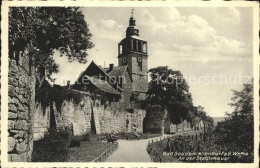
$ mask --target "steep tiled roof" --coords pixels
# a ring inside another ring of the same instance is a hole
[[[124,74],[127,70],[127,74],[128,72],[131,80],[132,82],[133,80],[129,70],[128,66],[115,66],[117,67],[112,67],[114,68],[110,71],[109,72],[109,68],[105,68],[106,71],[110,77],[114,77],[117,78],[124,75]]]
[[[111,86],[107,81],[98,79],[99,78],[93,77],[92,77],[85,75],[90,81],[93,85],[94,85],[99,89],[102,91],[109,93],[115,94],[119,94],[120,96],[120,93]]]
[[[123,75],[127,67],[128,66],[115,66],[117,67],[113,67],[113,69],[107,73],[112,77],[118,77]]]

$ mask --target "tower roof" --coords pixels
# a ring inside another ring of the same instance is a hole
[[[126,31],[126,35],[127,37],[130,36],[135,35],[139,36],[139,30],[136,25],[135,20],[133,16],[133,13],[134,9],[132,9],[131,16],[129,22],[129,26]]]

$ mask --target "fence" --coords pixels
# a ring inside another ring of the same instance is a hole
[[[158,152],[153,148],[150,146],[147,147],[147,152],[150,154],[152,161],[159,161],[160,163],[165,162],[165,161],[162,156],[161,156],[159,152]]]
[[[162,155],[157,151],[153,148],[151,146],[152,143],[160,141],[165,139],[170,138],[175,135],[167,135],[167,136],[156,138],[153,139],[149,141],[148,142],[147,148],[146,148],[148,153],[149,153],[150,156],[153,162],[154,161],[156,162],[157,161],[161,163],[166,161],[164,160]]]
[[[110,153],[111,154],[118,146],[118,142],[114,142],[113,146],[111,147],[100,155],[100,156],[93,160],[92,162],[102,162],[106,160],[104,159],[107,159]]]
[[[175,135],[165,135],[167,136],[151,139],[153,140],[148,141],[148,146],[153,143],[156,142],[169,138],[173,137]]]
[[[152,147],[151,144],[167,139],[169,139],[173,137],[176,137],[182,135],[187,136],[187,138],[190,138],[191,135],[196,136],[194,137],[198,137],[195,135],[201,135],[202,132],[203,134],[203,130],[200,130],[196,131],[188,131],[180,133],[179,133],[172,135],[166,135],[163,137],[155,138],[149,141],[148,142],[147,148],[146,149],[150,156],[152,160],[152,161],[157,162],[166,162],[166,161],[162,155],[163,154],[161,154]],[[197,138],[196,139],[197,141]]]

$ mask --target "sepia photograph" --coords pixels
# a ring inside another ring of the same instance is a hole
[[[140,163],[144,167],[175,167],[181,165],[191,168],[203,162],[217,167],[216,163],[225,163],[225,167],[240,165],[237,167],[257,167],[259,159],[259,42],[257,37],[259,29],[259,4],[254,2],[226,3],[209,6],[176,5],[162,2],[138,2],[112,3],[60,3],[51,2],[23,2],[15,3],[5,2],[2,8],[1,26],[3,30],[1,37],[1,46],[1,157],[2,167],[35,167],[42,166],[49,167],[78,165],[82,166],[98,167],[102,166],[101,162],[110,167],[114,164],[127,167],[127,163],[134,165]]]

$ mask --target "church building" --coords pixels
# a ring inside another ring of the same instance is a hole
[[[108,68],[105,68],[96,64],[92,61],[85,71],[81,73],[78,79],[73,86],[73,88],[78,90],[87,91],[94,93],[102,94],[105,99],[111,102],[120,102],[120,108],[130,111],[141,108],[141,103],[146,97],[146,93],[148,89],[148,78],[147,74],[148,68],[148,53],[147,42],[139,36],[139,30],[136,25],[136,21],[132,14],[129,21],[129,26],[126,31],[126,37],[119,42],[118,47],[118,66],[114,66],[114,64],[110,64]]]

